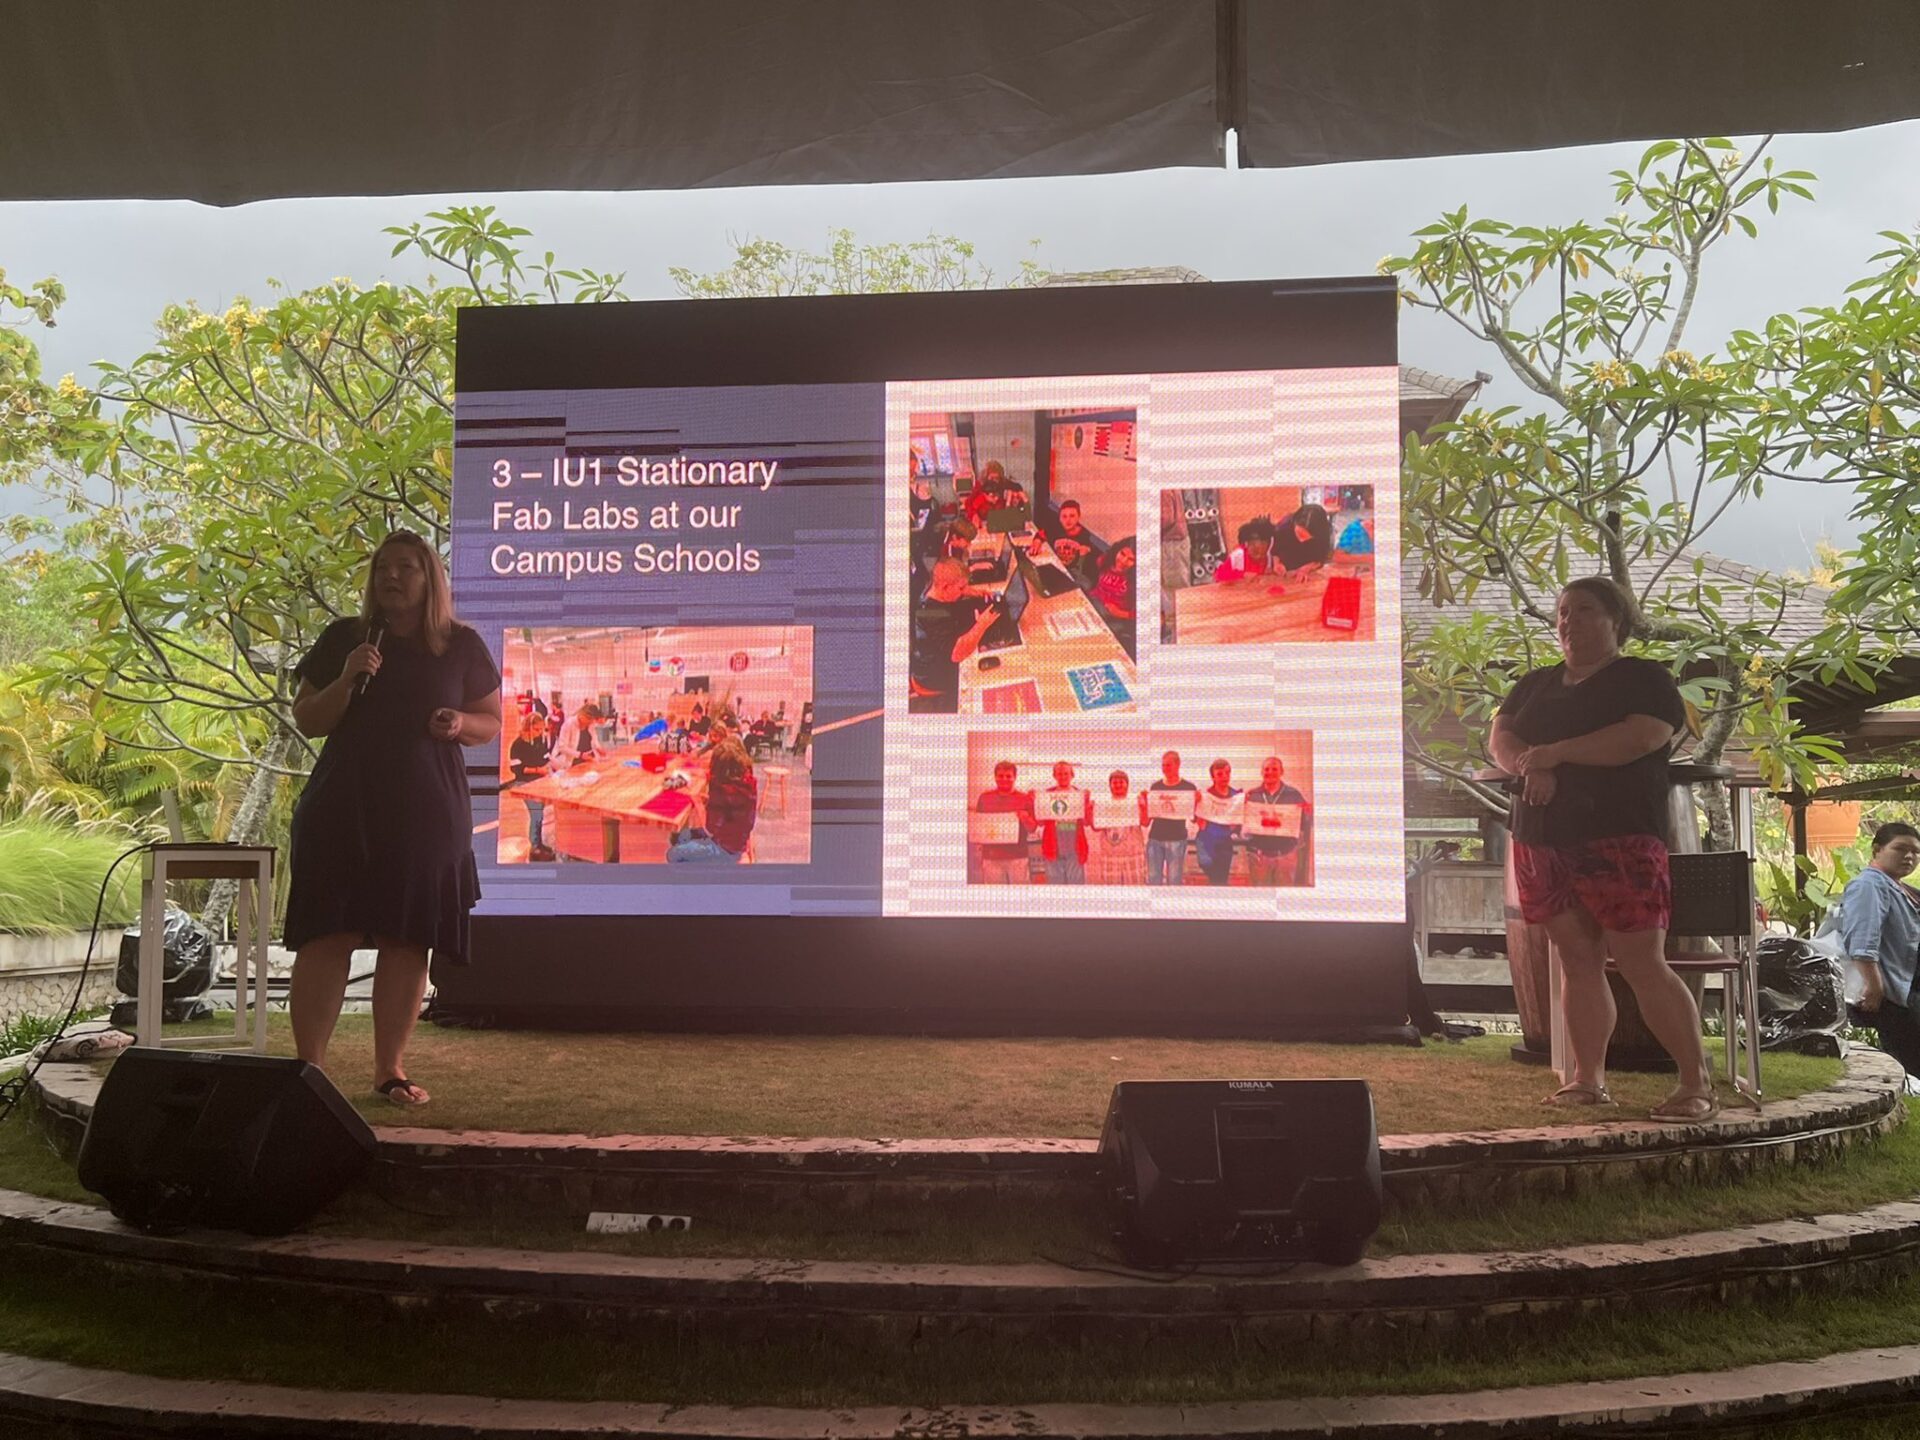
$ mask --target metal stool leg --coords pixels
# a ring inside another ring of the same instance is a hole
[[[164,857],[149,853],[143,860],[136,1033],[137,1042],[147,1047],[160,1042],[160,1013],[164,959],[164,939],[162,927],[166,879]]]

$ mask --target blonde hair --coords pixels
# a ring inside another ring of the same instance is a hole
[[[422,628],[423,639],[434,655],[446,653],[457,618],[453,610],[449,581],[438,552],[420,534],[402,529],[390,532],[375,550],[369,563],[362,598],[362,621],[368,629],[384,616],[376,593],[376,573],[381,553],[390,546],[410,546],[416,551],[426,579],[427,589]]]

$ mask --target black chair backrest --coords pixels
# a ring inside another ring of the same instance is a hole
[[[1713,937],[1749,934],[1754,924],[1754,895],[1751,857],[1743,851],[1670,855],[1669,860],[1672,885],[1672,916],[1668,928],[1670,934]]]

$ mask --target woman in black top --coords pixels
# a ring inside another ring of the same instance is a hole
[[[431,953],[442,960],[462,961],[467,953],[468,915],[479,894],[463,748],[494,740],[501,726],[499,674],[479,635],[454,619],[446,576],[436,552],[419,535],[391,533],[373,555],[359,616],[334,622],[295,669],[302,680],[292,713],[303,735],[327,738],[293,816],[285,944],[297,951],[290,1004],[299,1058],[321,1065],[342,1003],[351,953],[361,947],[379,951],[373,994],[376,1090],[397,1105],[424,1105],[428,1093],[405,1077],[403,1051],[419,1014]]]
[[[1605,1056],[1617,1015],[1604,969],[1608,956],[1633,990],[1651,1032],[1675,1059],[1681,1079],[1676,1091],[1652,1111],[1655,1119],[1698,1121],[1717,1113],[1694,997],[1665,960],[1664,942],[1671,909],[1666,830],[1668,754],[1687,717],[1671,674],[1661,664],[1619,653],[1635,619],[1631,598],[1608,578],[1590,577],[1569,584],[1558,597],[1558,630],[1564,661],[1521,677],[1501,706],[1489,744],[1495,762],[1522,782],[1513,810],[1514,866],[1521,909],[1528,923],[1544,924],[1563,964],[1562,1003],[1570,1062],[1567,1083],[1546,1102],[1563,1106],[1609,1105]]]
[[[544,718],[530,709],[522,717],[519,736],[511,744],[509,755],[511,779],[524,785],[545,777],[550,771],[550,751]],[[532,861],[547,861],[555,858],[555,854],[545,843],[543,825],[545,807],[542,801],[521,796],[528,822],[528,858]]]
[[[1301,506],[1277,527],[1272,547],[1272,567],[1275,572],[1290,576],[1327,562],[1333,549],[1331,519],[1323,506],[1309,503]]]

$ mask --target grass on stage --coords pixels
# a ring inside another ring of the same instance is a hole
[[[978,1038],[644,1034],[455,1029],[421,1025],[408,1052],[408,1072],[433,1094],[430,1106],[403,1111],[372,1095],[371,1019],[343,1016],[325,1068],[362,1114],[375,1124],[585,1135],[641,1134],[925,1138],[1098,1136],[1113,1083],[1127,1079],[1359,1077],[1370,1081],[1382,1135],[1529,1127],[1580,1121],[1588,1112],[1541,1109],[1537,1101],[1554,1086],[1550,1072],[1511,1061],[1512,1035],[1417,1047],[1141,1038]],[[1769,1098],[1788,1098],[1832,1083],[1842,1070],[1839,1061],[1769,1053],[1762,1072]],[[1672,1076],[1617,1074],[1610,1083],[1621,1106],[1609,1118],[1640,1118],[1673,1087]],[[286,1018],[274,1016],[269,1044],[274,1054],[293,1053]]]

